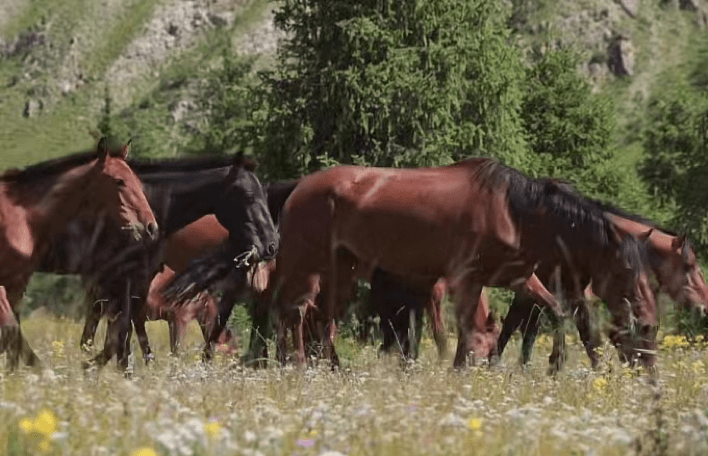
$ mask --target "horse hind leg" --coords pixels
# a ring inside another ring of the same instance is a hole
[[[21,331],[19,317],[14,310],[17,307],[12,305],[4,287],[0,285],[0,349],[7,352],[8,360],[8,369],[12,371],[16,370],[19,365],[20,359],[29,367],[40,369],[42,364],[39,359],[29,346]]]

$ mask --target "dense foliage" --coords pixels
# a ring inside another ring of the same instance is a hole
[[[493,155],[518,166],[523,162],[525,143],[519,119],[523,70],[519,53],[510,43],[504,21],[505,15],[498,2],[483,0],[461,3],[453,0],[400,2],[368,1],[287,0],[276,14],[276,24],[291,36],[280,51],[276,69],[263,75],[263,82],[268,91],[268,105],[262,126],[260,155],[271,177],[285,177],[308,172],[335,163],[357,163],[382,166],[417,166],[447,163],[469,155]]]
[[[687,232],[704,256],[708,249],[708,223],[706,195],[708,195],[708,157],[706,150],[708,143],[708,97],[685,86],[676,91],[657,98],[651,103],[650,118],[651,122],[645,133],[645,149],[648,157],[643,165],[642,172],[649,184],[654,197],[664,205],[672,208],[673,219],[670,224]]]

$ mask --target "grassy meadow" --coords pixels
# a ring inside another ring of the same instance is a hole
[[[708,357],[702,340],[691,347],[682,336],[662,336],[658,381],[654,385],[646,374],[620,366],[613,349],[604,347],[602,369],[592,372],[578,343],[571,340],[568,368],[555,379],[546,375],[546,359],[551,343],[546,335],[539,340],[532,365],[524,371],[517,365],[518,347],[512,341],[499,367],[477,366],[460,373],[451,370],[451,358],[439,362],[431,340],[424,338],[421,360],[403,370],[395,356],[378,358],[374,346],[355,346],[346,338],[337,345],[344,364],[340,372],[333,373],[323,365],[303,372],[291,368],[247,369],[238,366],[237,359],[220,354],[209,366],[199,362],[200,334],[194,324],[179,357],[169,357],[166,323],[151,322],[148,329],[157,358],[156,364],[146,368],[136,355],[132,379],[127,380],[111,364],[101,371],[83,372],[79,364],[85,357],[78,348],[81,325],[71,320],[35,315],[22,322],[26,336],[44,363],[43,370],[3,374],[0,383],[0,454],[123,455],[398,455],[473,454],[524,455],[576,454],[589,455],[652,454],[697,455],[708,452],[708,419],[705,406],[708,401]]]

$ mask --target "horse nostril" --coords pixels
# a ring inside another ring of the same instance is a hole
[[[158,226],[156,222],[149,222],[146,228],[148,234],[154,239],[158,233]]]
[[[276,248],[275,243],[272,243],[268,245],[267,252],[268,256],[272,257],[275,256],[276,252]]]

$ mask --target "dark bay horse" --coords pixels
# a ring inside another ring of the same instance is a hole
[[[116,157],[109,155],[106,138],[100,138],[96,152],[74,155],[44,162],[27,167],[23,170],[7,172],[0,177],[0,262],[0,283],[4,288],[17,322],[10,336],[3,337],[11,369],[18,365],[20,357],[29,365],[38,365],[38,359],[22,336],[19,327],[18,309],[25,289],[33,273],[39,266],[55,234],[64,231],[73,220],[81,217],[91,220],[102,219],[103,215],[118,227],[120,243],[125,245],[128,241],[123,234],[132,232],[134,238],[141,238],[145,232],[151,237],[158,236],[158,225],[144,193],[142,185],[125,160],[129,152],[129,145],[123,146]]]
[[[274,268],[274,261],[268,261],[258,264],[254,263],[250,270],[234,270],[233,254],[225,254],[223,249],[194,262],[177,277],[164,291],[163,298],[176,301],[178,306],[200,293],[216,284],[218,289],[223,292],[219,305],[219,315],[215,323],[207,333],[203,359],[208,360],[213,356],[213,349],[223,331],[237,299],[252,300],[249,309],[252,325],[249,348],[249,353],[243,358],[246,362],[258,358],[265,349],[263,341],[270,333],[269,317],[271,289],[269,288],[270,278]],[[266,194],[268,207],[275,226],[279,226],[283,205],[298,183],[298,179],[264,184],[263,189]]]
[[[219,224],[228,230],[228,243],[235,252],[255,252],[256,257],[271,258],[277,249],[277,235],[268,211],[263,191],[254,173],[255,163],[240,154],[232,158],[192,158],[167,161],[139,162],[132,161],[131,165],[144,182],[147,196],[163,229],[162,241],[167,241],[174,232],[208,214],[215,214]],[[45,272],[80,273],[89,283],[91,298],[96,303],[92,308],[85,335],[93,334],[102,310],[102,302],[107,301],[110,309],[117,307],[123,310],[122,315],[129,319],[133,308],[139,316],[154,275],[158,272],[165,246],[163,242],[149,250],[131,251],[116,248],[113,240],[117,232],[111,227],[85,221],[57,235],[52,252],[44,258]],[[91,362],[101,366],[108,362],[114,354],[118,355],[119,365],[125,367],[130,347],[128,337],[120,343],[116,340],[107,340],[103,350]],[[146,360],[152,357],[144,327],[145,319],[133,319]],[[113,270],[118,267],[129,271],[128,277],[113,275]],[[110,303],[122,303],[119,307]],[[83,338],[82,345],[88,341]]]
[[[666,293],[685,309],[696,310],[705,316],[708,305],[708,288],[696,259],[695,251],[685,236],[669,231],[638,215],[630,214],[608,205],[594,201],[622,232],[637,236],[648,234],[646,242],[649,267],[659,286],[655,292],[661,291]],[[529,361],[539,324],[541,312],[532,299],[517,294],[512,302],[501,333],[498,350],[502,352],[512,333],[522,327],[523,338],[522,349],[522,364]],[[593,369],[599,365],[599,358],[596,350],[601,342],[601,335],[591,327],[590,312],[584,298],[573,301],[572,313],[582,342],[590,359]]]
[[[304,177],[285,203],[276,273],[280,292],[278,299],[280,317],[293,329],[297,364],[305,362],[302,327],[304,313],[313,306],[323,280],[328,290],[324,314],[329,326],[324,348],[331,359],[338,302],[343,302],[354,279],[370,277],[374,268],[378,267],[401,276],[429,280],[446,279],[455,297],[459,336],[454,366],[464,365],[471,347],[471,335],[482,286],[502,286],[531,294],[552,310],[556,318],[564,316],[560,305],[533,273],[537,264],[557,251],[555,258],[564,256],[588,257],[581,272],[593,276],[615,308],[621,308],[626,300],[632,303],[654,297],[641,294],[637,285],[642,265],[633,254],[638,242],[633,238],[623,239],[603,213],[582,198],[563,190],[554,182],[533,180],[490,159],[470,159],[451,165],[437,168],[397,169],[339,166]]]
[[[380,317],[379,325],[383,338],[381,350],[387,352],[398,349],[404,359],[415,359],[418,354],[418,348],[422,332],[422,318],[424,310],[428,315],[434,340],[437,346],[439,355],[443,357],[446,350],[446,338],[442,312],[442,302],[447,290],[447,283],[443,280],[438,280],[431,288],[430,283],[416,283],[401,277],[396,276],[376,268],[371,279],[371,289],[368,308],[369,312]],[[485,297],[482,293],[475,316],[470,345],[476,356],[482,358],[491,356],[495,351],[500,329],[491,313]]]
[[[162,290],[174,280],[175,271],[181,271],[187,268],[190,259],[216,249],[224,242],[228,243],[229,231],[220,224],[215,215],[207,215],[195,221],[167,236],[161,258],[163,262],[163,270],[154,276],[150,284],[145,306],[135,305],[132,317],[144,359],[150,361],[152,353],[144,323],[149,320],[167,320],[169,329],[171,353],[176,354],[190,320],[196,319],[205,336],[214,325],[218,316],[218,309],[216,299],[206,290],[198,294],[191,301],[176,307],[162,297]],[[88,306],[84,329],[81,340],[82,347],[89,346],[95,335],[102,311],[101,306]],[[227,328],[217,336],[217,344],[230,342],[233,336]]]

